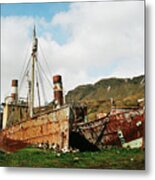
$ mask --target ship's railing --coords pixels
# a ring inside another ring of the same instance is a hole
[[[21,97],[20,97],[17,102],[16,104],[21,105],[28,105],[27,98]],[[5,104],[14,104],[14,102],[12,98],[12,96],[9,96],[5,97],[5,101],[4,99]]]

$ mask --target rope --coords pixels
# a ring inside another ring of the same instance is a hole
[[[29,58],[29,60],[27,64],[26,68],[20,81],[19,89],[19,93],[20,93],[24,80],[28,72],[28,69],[30,64],[31,58]]]
[[[30,48],[31,44],[31,42],[29,46],[27,46],[26,54],[25,55],[23,67],[22,66],[21,72],[19,78],[24,76],[22,75],[23,71],[25,68],[26,63],[27,61],[26,62],[27,58],[28,54],[27,56],[28,53],[27,53]]]
[[[42,49],[41,45],[38,43],[40,49],[44,60],[43,63],[44,61],[47,68],[49,74],[50,76],[51,72],[48,64],[45,56]]]
[[[42,66],[40,62],[37,59],[36,64],[36,85],[38,93],[38,102],[40,107],[40,88],[41,86],[41,91],[43,96],[44,102],[45,102],[47,98],[46,99],[46,95],[43,83],[45,79],[49,85],[51,89],[52,88],[53,88],[52,82],[51,81],[45,72],[45,71]],[[19,94],[20,94],[23,84],[25,80],[25,77],[28,77],[29,69],[30,68],[31,56],[28,60],[28,63],[26,59],[27,59],[27,54],[26,54],[25,59],[22,70],[20,74],[19,85]],[[41,51],[40,51],[42,55],[43,59],[43,61],[42,61],[45,67],[49,74],[50,74],[50,69],[48,65],[47,61],[42,49],[41,45],[38,42],[39,47]],[[39,81],[41,85],[39,88]],[[27,49],[26,53],[27,51],[28,51]]]
[[[39,77],[41,86],[42,92],[44,103],[47,101],[45,93],[45,90],[43,85],[43,81],[42,77],[40,73],[38,62],[35,64],[37,64],[38,76]]]
[[[40,68],[41,69],[44,76],[44,77],[47,81],[51,87],[52,89],[53,87],[53,86],[51,82],[47,76],[46,75],[46,74],[41,66],[40,62],[38,60],[38,64]]]

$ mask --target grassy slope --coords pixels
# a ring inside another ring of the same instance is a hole
[[[144,81],[144,77],[143,75],[141,76],[135,77],[131,79],[115,78],[103,79],[99,81],[94,84],[82,85],[77,87],[73,90],[69,91],[67,95],[66,96],[66,100],[68,103],[73,102],[81,102],[87,104],[88,108],[88,118],[91,120],[95,118],[97,113],[101,112],[106,113],[110,112],[111,107],[110,98],[112,98],[115,100],[115,104],[118,106],[134,106],[138,105],[137,100],[137,99],[145,97],[144,96],[144,84],[143,79]],[[109,90],[107,89],[110,88]]]
[[[59,158],[56,153],[48,150],[43,150],[31,148],[27,148],[22,150],[15,153],[9,154],[1,153],[0,151],[0,166],[19,167],[31,167],[62,168],[84,168],[105,169],[135,169],[143,170],[145,165],[144,160],[144,151],[136,149],[135,150],[119,149],[113,149],[96,152],[85,152],[71,153],[61,154]]]
[[[67,102],[73,101],[92,100],[106,100],[112,97],[117,99],[120,98],[122,98],[121,99],[126,97],[135,95],[135,94],[139,97],[137,98],[141,97],[144,93],[144,85],[142,82],[142,81],[144,78],[143,74],[142,76],[135,77],[131,79],[115,78],[103,79],[99,81],[94,84],[82,85],[77,87],[73,90],[69,91],[66,97]],[[110,88],[109,90],[107,89]]]

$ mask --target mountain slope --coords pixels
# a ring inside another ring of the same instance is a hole
[[[137,98],[143,97],[144,95],[144,77],[143,75],[141,76],[135,77],[131,79],[127,78],[128,79],[119,78],[115,78],[103,79],[99,81],[94,84],[82,85],[77,87],[73,90],[69,91],[67,95],[66,96],[66,101],[68,102],[73,101],[92,100],[103,100],[111,98],[115,98],[115,99],[119,98],[123,98],[137,94],[139,97]]]
[[[88,111],[90,115],[91,114],[102,112],[107,112],[109,111],[111,106],[110,101],[111,98],[115,99],[116,105],[126,106],[137,105],[137,99],[145,97],[144,96],[144,78],[145,80],[144,74],[140,76],[134,77],[130,79],[131,78],[114,78],[102,79],[94,84],[81,85],[72,90],[67,93],[66,97],[66,101],[67,103],[76,102],[80,102],[87,103],[89,107]]]

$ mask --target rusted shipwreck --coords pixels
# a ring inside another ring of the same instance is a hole
[[[66,152],[70,150],[70,148],[76,148],[82,150],[88,150],[92,151],[110,147],[122,147],[137,148],[144,147],[144,130],[145,125],[144,108],[140,108],[117,112],[112,111],[106,116],[91,121],[87,121],[87,108],[85,105],[65,104],[63,98],[63,94],[62,79],[60,75],[55,75],[53,78],[54,88],[54,100],[45,106],[34,107],[34,101],[35,90],[34,86],[35,82],[35,64],[38,61],[37,56],[38,39],[34,28],[31,61],[31,78],[28,82],[29,86],[28,97],[26,101],[18,97],[18,80],[12,80],[12,91],[11,96],[6,98],[5,100],[3,112],[2,130],[0,132],[0,151],[13,152],[31,145],[39,147],[45,146],[51,149]]]

